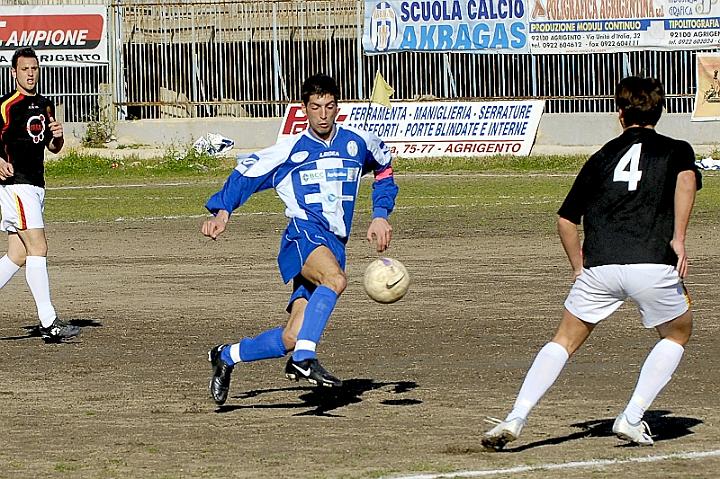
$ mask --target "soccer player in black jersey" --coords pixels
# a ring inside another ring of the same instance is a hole
[[[50,100],[37,93],[37,86],[40,71],[37,55],[32,48],[22,48],[13,53],[11,74],[15,80],[16,90],[0,98],[0,207],[2,214],[0,229],[8,233],[8,252],[0,260],[0,289],[25,265],[26,279],[36,303],[40,322],[40,335],[47,342],[57,342],[77,335],[81,331],[79,327],[65,323],[58,319],[51,301],[46,257],[48,248],[45,234],[43,215],[45,190],[44,171],[44,148],[54,153],[59,152],[64,144],[62,124],[55,120],[55,106]]]
[[[615,98],[623,133],[603,146],[582,168],[559,211],[558,230],[562,244],[573,269],[574,283],[566,300],[562,319],[553,339],[540,350],[527,374],[511,412],[482,438],[482,445],[489,450],[499,450],[519,436],[531,410],[555,381],[569,358],[585,341],[597,323],[608,317],[629,297],[637,304],[645,327],[656,329],[661,338],[645,360],[634,392],[624,411],[616,418],[612,430],[619,438],[638,445],[653,445],[653,440],[643,415],[677,368],[691,334],[692,320],[689,297],[682,281],[688,272],[688,260],[685,249],[686,230],[697,190],[701,188],[701,176],[696,167],[693,149],[688,143],[658,134],[654,128],[660,118],[664,103],[664,92],[661,83],[655,79],[627,77],[618,84]],[[581,245],[577,224],[584,224],[584,241]]]

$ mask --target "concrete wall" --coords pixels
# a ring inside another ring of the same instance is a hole
[[[594,114],[588,113],[577,113],[575,114],[544,114],[540,122],[533,152],[549,152],[554,149],[561,153],[568,150],[590,150],[599,146],[621,133],[622,129],[619,123],[617,114],[603,113]],[[697,152],[704,154],[715,148],[720,148],[720,122],[690,122],[690,114],[664,114],[656,128],[660,133],[677,138],[684,139],[694,146]]]
[[[153,148],[180,147],[192,144],[196,139],[209,133],[218,133],[235,141],[235,148],[241,150],[257,150],[275,143],[281,122],[280,118],[261,119],[243,118],[197,118],[185,119],[144,120],[118,122],[115,129],[117,144],[123,145],[140,144]],[[617,114],[584,114],[544,114],[540,123],[533,153],[538,154],[586,153],[592,151],[621,132]],[[720,122],[691,122],[688,114],[664,114],[656,129],[661,133],[687,140],[695,147],[697,152],[704,154],[720,146]],[[66,124],[65,128],[69,144],[79,144],[85,130],[85,124]]]

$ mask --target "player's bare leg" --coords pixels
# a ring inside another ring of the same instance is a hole
[[[13,232],[8,234],[8,250],[7,255],[9,259],[13,261],[18,267],[22,267],[25,263],[27,254],[24,243],[23,243],[18,234]]]
[[[539,351],[527,374],[516,399],[513,409],[505,419],[483,435],[481,442],[484,448],[491,451],[501,450],[508,443],[517,439],[525,425],[529,414],[532,409],[556,380],[570,356],[582,345],[594,328],[593,324],[584,322],[565,309],[559,326],[552,340]]]
[[[554,336],[551,341],[560,345],[565,348],[569,356],[572,356],[588,338],[596,325],[581,320],[571,313],[566,309],[564,309],[562,319]]]
[[[326,246],[319,246],[310,254],[301,271],[302,276],[317,286],[305,307],[301,326],[298,332],[293,354],[289,359],[285,369],[285,374],[288,379],[294,380],[305,379],[314,385],[332,387],[338,387],[342,385],[342,381],[332,375],[321,366],[317,358],[316,347],[319,341],[340,294],[345,290],[347,283],[346,277],[332,252]]]
[[[76,336],[80,333],[80,328],[66,323],[58,319],[50,298],[49,278],[47,268],[47,242],[44,229],[38,228],[17,231],[25,253],[26,280],[35,301],[41,326],[40,335],[47,342],[58,342]],[[16,241],[12,239],[13,251],[12,255],[21,257],[22,253]]]
[[[613,426],[613,432],[621,439],[643,446],[648,446],[654,443],[649,427],[642,419],[646,410],[669,381],[680,362],[684,352],[684,347],[690,339],[692,328],[692,314],[689,310],[674,320],[662,324],[656,328],[661,339],[649,354],[644,363],[635,389],[631,398],[624,411],[617,417]]]
[[[8,233],[8,249],[7,254],[0,259],[0,288],[4,287],[7,283],[25,263],[25,257],[26,257],[24,245],[16,233]]]
[[[290,351],[294,349],[297,341],[297,337],[302,325],[305,311],[308,301],[304,298],[298,298],[292,304],[289,318],[282,335],[283,344],[285,345],[286,350]]]

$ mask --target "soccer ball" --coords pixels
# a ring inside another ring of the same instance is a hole
[[[382,257],[370,263],[367,268],[364,275],[364,287],[366,292],[370,298],[380,303],[393,303],[399,300],[407,293],[410,282],[410,277],[405,267],[400,261],[390,258]]]

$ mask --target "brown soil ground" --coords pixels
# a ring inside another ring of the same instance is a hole
[[[206,390],[211,371],[205,354],[214,343],[233,342],[285,321],[284,307],[289,291],[278,275],[274,258],[283,222],[280,216],[239,218],[218,242],[206,241],[198,232],[199,220],[49,225],[50,271],[55,306],[63,318],[84,326],[81,338],[66,345],[44,345],[33,330],[36,320],[34,305],[20,272],[0,293],[0,477],[147,478],[301,478],[377,477],[470,470],[479,471],[596,460],[621,461],[614,464],[515,473],[515,477],[607,478],[634,475],[645,478],[718,477],[720,456],[630,463],[625,460],[690,452],[717,451],[720,437],[718,278],[720,263],[716,214],[693,225],[689,242],[694,264],[687,285],[695,301],[696,325],[693,339],[674,378],[645,417],[657,438],[654,448],[625,447],[610,432],[612,421],[629,397],[644,358],[656,340],[655,332],[642,329],[635,309],[628,304],[596,330],[534,412],[522,437],[501,454],[481,451],[479,436],[490,427],[483,419],[506,415],[533,356],[554,332],[570,282],[569,268],[547,217],[499,218],[489,222],[482,211],[463,211],[443,220],[434,213],[397,215],[392,256],[404,261],[414,278],[407,297],[394,305],[373,304],[360,286],[364,266],[375,256],[363,240],[366,217],[358,220],[348,250],[349,286],[330,322],[319,351],[324,366],[345,380],[345,387],[333,394],[283,379],[284,359],[237,366],[227,404],[217,409]]]

